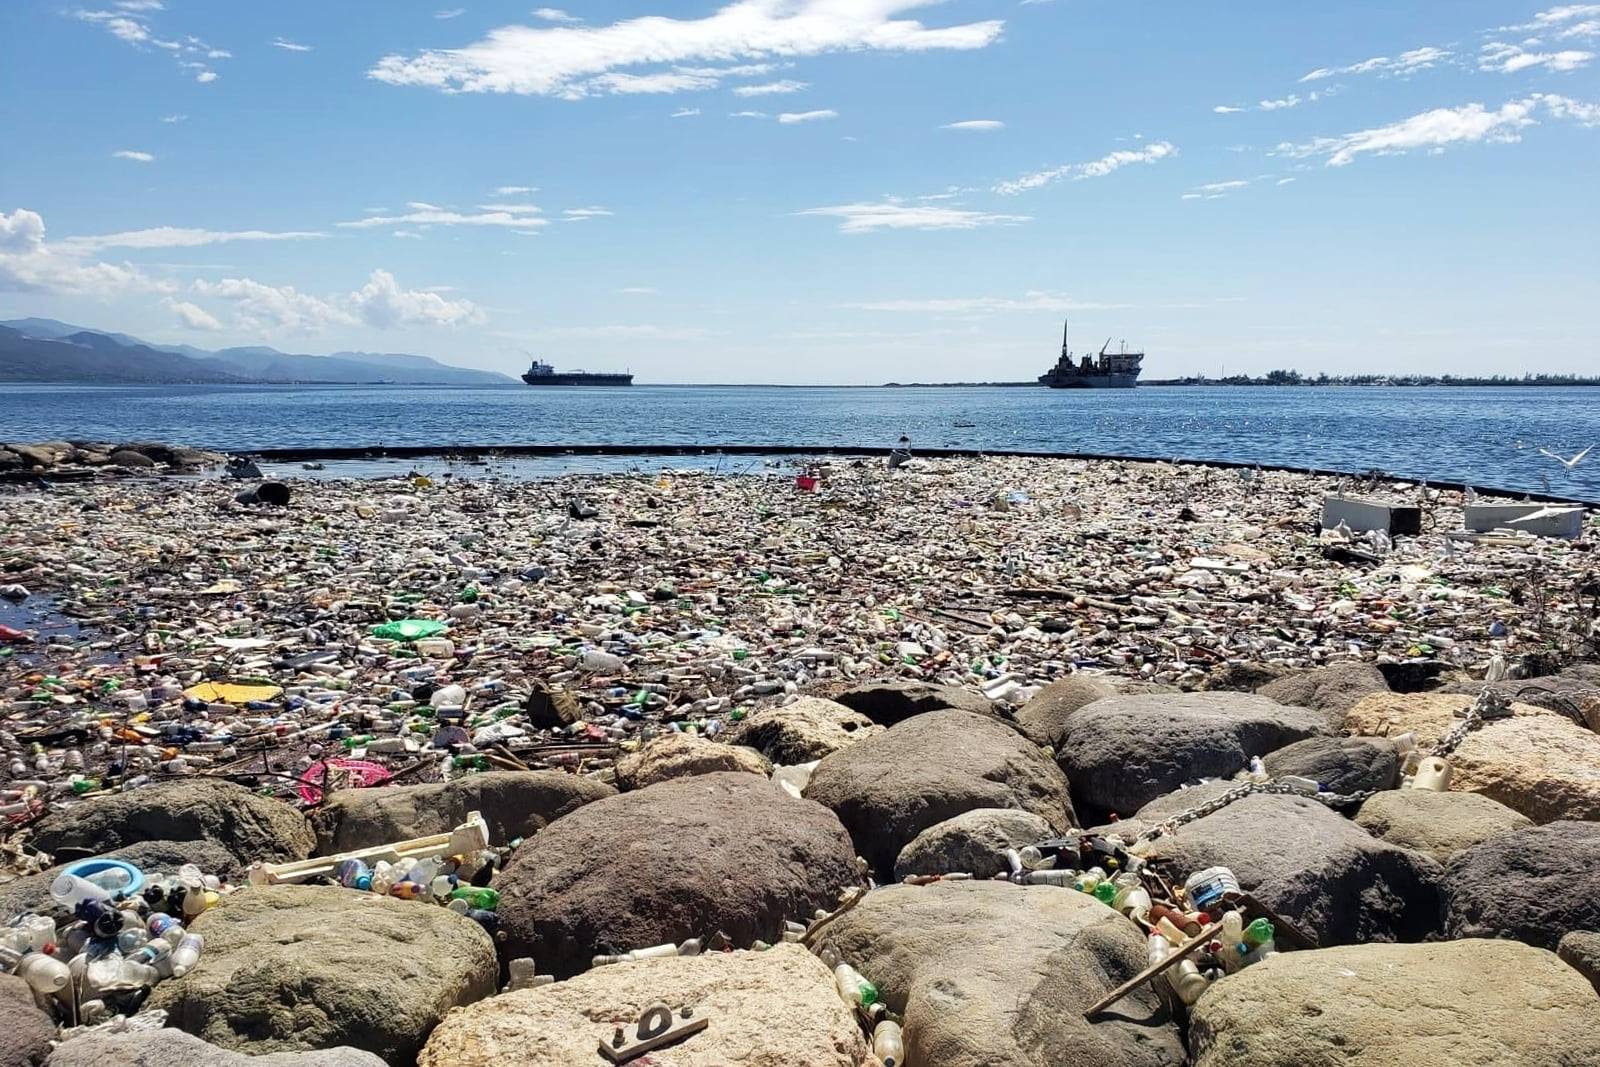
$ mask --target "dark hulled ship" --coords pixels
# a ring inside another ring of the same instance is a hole
[[[529,386],[630,386],[634,378],[631,373],[593,373],[582,371],[557,372],[550,364],[535,360],[528,371],[520,377]]]
[[[1062,349],[1058,361],[1052,369],[1038,378],[1039,382],[1051,388],[1133,388],[1140,374],[1144,352],[1126,352],[1126,345],[1118,352],[1108,352],[1110,342],[1109,338],[1097,355],[1074,356],[1068,344],[1067,329],[1064,324]]]

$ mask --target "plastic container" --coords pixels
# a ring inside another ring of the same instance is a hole
[[[1195,910],[1207,910],[1221,902],[1225,894],[1241,892],[1241,887],[1232,870],[1222,866],[1216,866],[1191,874],[1184,886],[1187,897]]]
[[[878,1023],[874,1029],[872,1041],[873,1053],[884,1067],[900,1067],[904,1062],[905,1055],[902,1029],[898,1023],[887,1019]]]
[[[145,881],[143,872],[135,866],[120,860],[95,858],[79,861],[68,866],[63,873],[84,879],[113,895],[134,896],[142,891]]]
[[[877,988],[855,969],[846,963],[839,963],[834,972],[837,991],[847,1004],[864,1008],[878,1002],[879,996]]]
[[[57,958],[40,953],[30,953],[22,958],[15,973],[20,977],[36,992],[48,995],[58,992],[69,984],[71,977],[67,965]]]
[[[1452,767],[1447,759],[1435,756],[1421,758],[1412,782],[1412,789],[1443,792],[1448,790],[1452,775]]]
[[[112,894],[98,885],[69,872],[64,872],[53,881],[50,889],[51,897],[60,905],[69,910],[76,910],[79,905],[86,901],[109,901]]]
[[[170,964],[173,977],[180,978],[195,966],[200,957],[204,943],[202,935],[188,932],[171,952]]]

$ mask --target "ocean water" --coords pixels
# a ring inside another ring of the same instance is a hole
[[[1125,391],[1057,391],[1023,388],[824,388],[653,386],[605,389],[466,388],[374,386],[99,386],[9,385],[0,394],[0,440],[86,439],[159,440],[231,450],[291,447],[561,444],[783,445],[890,446],[904,433],[917,446],[1223,460],[1360,472],[1379,469],[1396,475],[1600,500],[1600,449],[1570,472],[1537,451],[1542,446],[1567,456],[1600,441],[1600,388],[1336,388],[1142,387]]]

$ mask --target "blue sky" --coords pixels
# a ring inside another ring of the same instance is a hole
[[[1064,316],[1083,348],[1113,336],[1147,349],[1147,377],[1268,371],[1599,372],[1600,4],[1434,3],[1150,3],[1079,0],[781,0],[524,3],[203,3],[193,0],[11,1],[0,20],[0,318],[37,314],[207,348],[264,342],[289,351],[403,350],[513,373],[536,354],[562,367],[633,370],[644,381],[876,382],[1031,378],[1052,362]]]

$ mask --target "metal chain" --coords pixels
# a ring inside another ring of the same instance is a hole
[[[1373,790],[1352,794],[1338,794],[1315,792],[1287,782],[1274,781],[1243,783],[1202,804],[1164,820],[1137,836],[1132,843],[1150,842],[1174,832],[1182,826],[1214,813],[1248,796],[1258,794],[1303,796],[1336,808],[1363,802],[1379,791]],[[1480,728],[1485,722],[1511,715],[1510,699],[1486,686],[1465,713],[1461,721],[1443,736],[1428,755],[1439,757],[1450,756],[1472,731]]]

